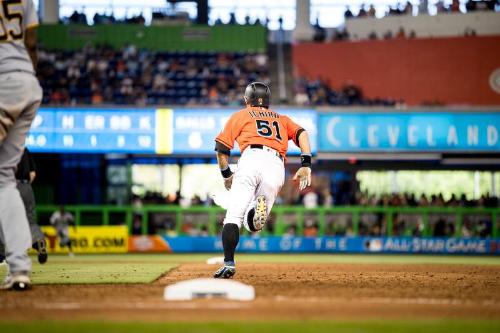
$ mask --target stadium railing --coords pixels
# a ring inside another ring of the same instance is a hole
[[[499,208],[435,207],[380,207],[350,206],[324,207],[309,209],[299,206],[277,206],[273,208],[267,229],[261,232],[265,235],[282,235],[286,234],[303,235],[401,236],[493,237],[500,237],[498,216],[500,212]],[[78,205],[76,206],[66,206],[65,210],[74,214],[76,226],[97,225],[127,225],[131,234],[206,235],[215,235],[220,232],[225,211],[218,207],[195,206],[187,208],[178,206],[146,205],[140,208],[129,206],[96,205],[92,206]],[[37,206],[38,221],[43,225],[48,225],[50,216],[59,207],[49,205]]]

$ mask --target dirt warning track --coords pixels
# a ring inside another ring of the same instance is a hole
[[[251,302],[236,302],[224,300],[198,300],[190,302],[167,302],[163,300],[163,290],[166,285],[184,280],[211,276],[217,266],[202,264],[182,264],[152,284],[88,285],[37,285],[28,293],[0,292],[0,318],[14,320],[46,319],[113,320],[173,320],[200,321],[288,319],[363,319],[386,318],[396,319],[415,318],[500,318],[500,266],[392,264],[388,265],[362,264],[265,264],[242,263],[237,266],[236,280],[252,285],[256,288],[256,300]]]

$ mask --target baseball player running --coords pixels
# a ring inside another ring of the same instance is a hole
[[[311,152],[308,134],[303,128],[292,121],[289,117],[277,113],[269,108],[270,100],[270,89],[266,84],[259,82],[253,82],[246,87],[244,98],[247,107],[231,115],[222,131],[216,138],[215,148],[218,162],[226,189],[230,191],[229,200],[222,233],[222,240],[224,252],[224,265],[214,273],[214,278],[231,278],[236,272],[234,256],[235,250],[239,240],[239,230],[243,224],[250,231],[257,232],[263,229],[275,200],[284,182],[285,174],[284,164],[288,147],[288,141],[292,140],[301,150],[301,159],[302,165],[292,179],[299,180],[299,189],[302,190],[311,184]],[[242,153],[238,163],[238,167],[234,175],[229,167],[228,158],[236,140]]]
[[[57,235],[59,239],[59,244],[61,248],[66,246],[69,250],[69,256],[72,257],[74,256],[72,249],[71,240],[69,236],[69,224],[73,225],[73,228],[76,228],[74,218],[72,214],[68,212],[66,212],[64,206],[61,205],[58,210],[53,213],[50,218],[50,222],[55,229],[56,229]]]
[[[9,268],[9,273],[1,285],[0,289],[6,289],[25,290],[30,288],[31,284],[29,275],[31,270],[31,262],[27,252],[32,243],[27,217],[20,194],[16,186],[15,169],[21,158],[27,133],[42,99],[42,90],[35,76],[35,70],[37,62],[36,41],[36,27],[38,23],[37,13],[31,0],[0,0],[0,239],[6,246],[6,257]]]
[[[17,183],[17,187],[20,193],[25,209],[30,228],[32,239],[32,246],[38,253],[38,259],[39,263],[44,264],[47,260],[48,256],[47,251],[45,237],[36,221],[35,200],[33,189],[31,185],[36,177],[36,167],[32,156],[28,149],[25,147],[21,160],[17,166],[15,175]],[[3,244],[0,240],[0,263],[5,257],[5,249]]]

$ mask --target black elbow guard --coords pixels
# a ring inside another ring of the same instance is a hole
[[[215,151],[217,151],[217,152],[225,155],[230,156],[230,148],[221,143],[217,141],[216,142],[215,147]]]
[[[305,131],[303,128],[299,128],[301,129],[297,130],[294,140],[295,144],[298,145],[299,143],[299,138],[301,134]]]

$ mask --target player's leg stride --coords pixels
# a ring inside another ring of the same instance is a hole
[[[38,253],[37,258],[39,263],[42,264],[46,263],[48,258],[48,255],[45,241],[37,241],[33,246],[37,251]]]
[[[284,182],[285,172],[284,167],[285,157],[288,147],[288,141],[292,140],[301,150],[301,158],[302,166],[296,173],[293,179],[299,181],[299,190],[311,185],[311,151],[307,132],[288,117],[277,113],[269,109],[270,95],[270,89],[265,83],[255,82],[246,86],[244,98],[246,107],[230,117],[223,130],[215,139],[218,164],[223,178],[225,188],[229,191],[228,202],[217,201],[227,209],[222,232],[222,242],[224,253],[224,265],[214,273],[214,278],[232,278],[236,272],[234,256],[239,240],[240,229],[242,225],[251,232],[258,232],[263,229],[276,197]],[[229,156],[236,140],[242,152],[238,165],[238,169],[233,173],[229,166]]]
[[[267,207],[267,203],[266,199],[264,195],[258,195],[255,201],[255,204],[248,212],[243,222],[244,227],[249,231],[255,232],[261,231],[264,227],[267,221],[268,214]]]
[[[220,268],[214,273],[214,278],[222,278],[227,279],[232,277],[235,275],[236,271],[234,256],[235,250],[237,245],[239,241],[239,226],[233,223],[228,223],[224,225],[222,233],[222,240],[224,251],[224,265]]]
[[[257,231],[259,231],[263,229],[267,221],[267,206],[266,199],[264,195],[259,195],[257,198],[255,207],[255,211],[253,219],[253,228]]]
[[[42,89],[36,77],[37,53],[36,27],[38,23],[38,15],[32,0],[21,1],[1,1],[3,6],[1,24],[3,28],[2,39],[0,43],[0,229],[0,240],[5,244],[9,274],[0,286],[1,289],[25,290],[32,286],[28,275],[31,271],[31,259],[26,252],[32,245],[32,239],[26,214],[25,207],[18,189],[15,174],[17,165],[22,157],[27,134],[43,97]]]

